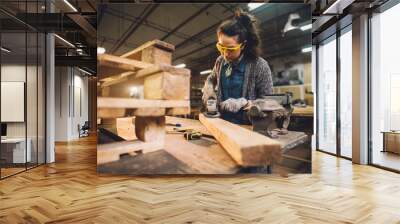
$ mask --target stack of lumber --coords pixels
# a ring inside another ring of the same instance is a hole
[[[190,70],[182,68],[176,68],[171,65],[172,57],[172,52],[175,50],[173,45],[157,40],[153,40],[148,42],[137,48],[120,56],[116,56],[108,54],[102,54],[98,56],[98,75],[101,83],[99,91],[98,104],[98,118],[108,121],[106,123],[116,124],[115,119],[121,118],[134,117],[133,121],[135,129],[135,134],[137,139],[135,142],[129,141],[118,143],[118,147],[114,144],[106,144],[98,146],[98,163],[100,164],[117,160],[123,154],[132,154],[161,149],[164,143],[165,133],[165,115],[184,115],[190,113]],[[143,98],[131,98],[127,89],[139,86],[143,91]]]

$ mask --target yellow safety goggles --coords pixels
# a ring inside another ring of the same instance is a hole
[[[222,44],[217,43],[216,46],[219,52],[220,51],[223,55],[226,51],[233,52],[237,51],[241,48],[242,44],[240,44],[234,47],[227,47],[220,45]]]

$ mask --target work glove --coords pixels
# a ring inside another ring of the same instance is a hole
[[[214,90],[214,86],[211,83],[207,82],[206,82],[202,90],[203,95],[202,96],[202,100],[204,105],[206,105],[207,102],[209,98],[214,97],[212,98],[217,99],[216,94]]]
[[[230,98],[220,103],[220,108],[225,111],[236,113],[242,108],[246,106],[248,102],[245,98],[240,98],[236,99]]]

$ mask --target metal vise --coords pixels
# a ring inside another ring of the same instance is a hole
[[[255,131],[272,138],[277,138],[281,135],[284,135],[288,133],[287,129],[289,125],[290,121],[290,117],[293,111],[292,104],[292,93],[285,93],[283,94],[272,94],[267,96],[263,98],[252,101],[248,107],[246,107],[248,117],[251,122],[253,127],[253,131]]]

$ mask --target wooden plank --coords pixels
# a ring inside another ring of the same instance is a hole
[[[116,127],[118,136],[119,136],[129,141],[134,140],[138,139],[137,138],[135,134],[134,117],[126,117],[122,118],[117,118],[116,121]]]
[[[165,64],[158,64],[147,68],[145,68],[139,71],[135,74],[135,77],[143,77],[151,75],[157,73],[163,72],[167,72],[171,73],[175,75],[188,76],[190,76],[190,70],[185,68],[177,68],[173,66]]]
[[[101,144],[97,145],[97,164],[102,164],[114,161],[118,161],[121,155],[126,154],[134,155],[151,152],[163,149],[163,144],[158,142],[145,142],[137,140],[135,141],[126,141],[113,143]]]
[[[163,41],[157,40],[153,40],[147,42],[131,51],[128,52],[122,55],[121,56],[121,57],[128,58],[134,58],[138,57],[136,55],[140,52],[147,48],[152,47],[156,47],[162,49],[166,51],[173,52],[175,49],[174,45],[167,43]]]
[[[153,66],[152,64],[130,59],[120,57],[108,54],[101,54],[97,56],[98,60],[98,64],[100,67],[99,69],[101,70],[105,68],[110,68],[115,70],[114,74],[116,75],[122,72],[131,71],[135,71],[140,69],[147,68]],[[109,70],[108,73],[112,73]],[[105,72],[101,72],[102,74]]]
[[[168,51],[163,50],[156,47],[151,47],[144,49],[141,53],[141,61],[142,61],[154,64],[169,64],[169,66],[172,62],[172,53]]]
[[[148,99],[173,100],[190,100],[190,76],[186,75],[176,75],[172,73],[166,72],[160,72],[146,77],[144,81],[144,98]]]
[[[126,115],[126,109],[122,108],[116,108],[118,109],[110,108],[98,108],[97,111],[97,117],[100,118],[114,118],[125,117]]]
[[[249,130],[219,118],[207,118],[201,113],[199,117],[200,122],[209,130],[222,146],[239,165],[244,166],[261,166],[270,165],[282,158],[281,144],[277,141],[269,138],[260,134]]]
[[[120,118],[128,116],[151,116],[155,117],[167,115],[183,115],[190,114],[190,107],[186,107],[164,108],[159,108],[149,107],[147,108],[128,109],[118,108],[98,108],[97,113],[97,117],[102,119],[107,118]]]
[[[168,72],[175,75],[186,76],[184,77],[190,76],[190,71],[189,69],[181,68],[176,68],[173,66],[165,64],[159,64],[146,68],[142,69],[136,72],[125,72],[119,75],[113,76],[113,78],[109,78],[101,80],[101,81],[105,81],[102,85],[103,87],[117,84],[123,82],[129,81],[137,78],[149,76],[157,73],[164,72]],[[190,81],[190,78],[186,78],[184,79],[189,79]]]
[[[97,102],[98,108],[165,108],[186,107],[190,107],[190,101],[188,100],[159,100],[137,99],[128,98],[106,97],[98,97]]]
[[[145,142],[155,141],[164,144],[165,134],[165,116],[155,117],[137,117],[139,116],[135,117],[135,133],[138,139],[141,140]]]
[[[174,108],[166,108],[166,115],[183,115],[190,114],[191,108],[189,107],[176,107]]]

